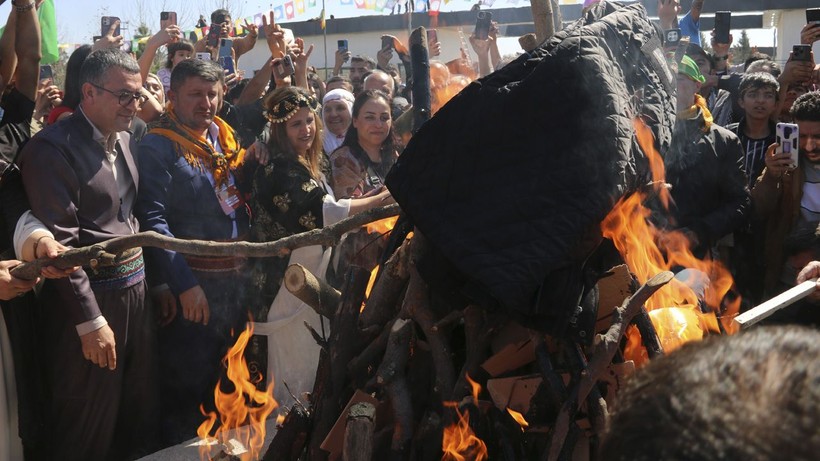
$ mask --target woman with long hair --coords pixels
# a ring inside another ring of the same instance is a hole
[[[252,215],[251,236],[253,241],[266,242],[333,224],[349,216],[374,207],[392,203],[392,197],[386,192],[360,199],[336,200],[321,170],[323,158],[322,127],[318,101],[306,90],[296,87],[284,87],[276,90],[267,97],[264,104],[270,125],[267,163],[259,166],[252,176],[250,204]],[[296,395],[312,389],[320,348],[302,323],[306,322],[319,332],[327,332],[329,325],[313,310],[280,286],[287,265],[300,263],[319,278],[324,278],[330,258],[331,249],[316,245],[293,250],[289,257],[261,258],[253,262],[250,307],[257,326],[249,349],[250,367],[266,373],[267,380],[275,380],[275,397],[282,408],[288,408],[292,397],[283,384],[287,382],[290,391]],[[267,364],[264,363],[265,347],[262,335],[267,336]]]
[[[398,158],[398,143],[393,129],[390,100],[386,94],[377,90],[366,90],[358,95],[352,107],[352,121],[341,146],[330,155],[333,183],[333,190],[337,198],[361,197],[382,189],[385,176]]]

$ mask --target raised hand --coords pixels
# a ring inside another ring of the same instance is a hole
[[[272,56],[277,57],[281,54],[285,54],[288,51],[286,46],[284,33],[279,25],[275,23],[274,14],[271,10],[269,14],[269,20],[264,14],[262,17],[262,23],[263,21],[262,29],[264,32]]]
[[[92,51],[108,48],[121,48],[124,40],[122,35],[113,36],[120,23],[119,19],[111,24],[107,33],[92,45]]]

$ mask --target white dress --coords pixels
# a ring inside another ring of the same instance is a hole
[[[320,348],[303,323],[308,323],[320,334],[324,333],[328,338],[330,333],[328,319],[322,319],[314,310],[287,291],[283,283],[274,299],[268,313],[267,322],[256,322],[254,333],[267,336],[268,342],[268,368],[266,377],[273,377],[274,387],[274,396],[281,409],[290,408],[294,402],[284,383],[286,382],[291,392],[302,400],[302,393],[312,391],[320,352]],[[290,256],[288,264],[301,264],[320,279],[324,279],[330,260],[332,248],[324,248],[318,245],[295,249]],[[350,199],[336,201],[330,187],[323,181],[327,194],[323,200],[323,223],[327,227],[349,216]]]

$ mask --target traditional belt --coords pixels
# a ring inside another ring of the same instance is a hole
[[[198,256],[190,255],[183,255],[186,261],[191,270],[196,272],[200,275],[215,275],[225,275],[232,272],[239,272],[244,268],[248,258],[242,257],[234,257],[232,256],[218,257]]]
[[[93,289],[104,290],[113,290],[127,288],[137,284],[144,280],[145,276],[145,265],[141,248],[125,250],[122,254],[118,255],[112,266],[98,267],[96,268],[84,267],[86,273]]]

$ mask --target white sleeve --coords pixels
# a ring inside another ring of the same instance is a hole
[[[350,210],[351,199],[343,199],[336,201],[331,194],[326,194],[323,199],[323,225],[326,226],[332,225],[348,217]]]
[[[31,210],[27,210],[19,219],[16,225],[13,240],[14,250],[18,259],[22,259],[23,246],[26,240],[36,231],[43,231],[53,238],[53,234],[49,230],[41,221],[34,216]]]

